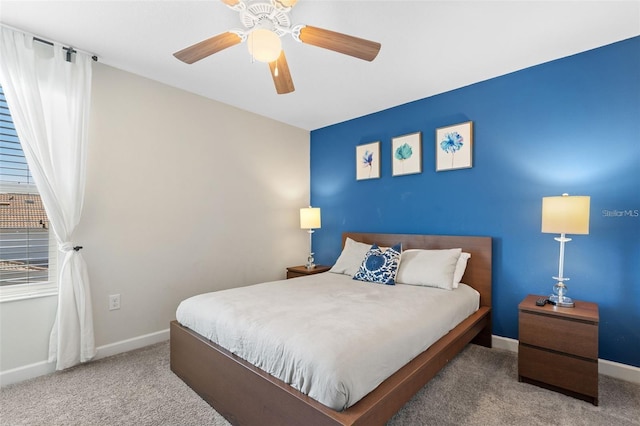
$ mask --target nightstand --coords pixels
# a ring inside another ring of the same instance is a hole
[[[304,276],[311,275],[328,271],[332,266],[317,265],[312,269],[308,269],[303,265],[300,266],[296,266],[288,267],[287,270],[286,277],[287,279]]]
[[[598,305],[594,303],[575,301],[575,308],[563,308],[548,304],[544,306],[536,306],[535,301],[542,296],[529,295],[519,305],[519,330],[518,375],[519,381],[529,383],[563,393],[598,405],[598,330],[599,318]]]

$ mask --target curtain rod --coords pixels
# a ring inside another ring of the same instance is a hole
[[[7,28],[13,31],[19,32],[29,36],[33,38],[33,40],[42,43],[52,46],[54,45],[54,42],[37,36],[33,34],[24,31],[4,24],[0,24],[0,26]],[[70,55],[74,53],[78,53],[79,52],[87,55],[91,57],[93,61],[98,61],[98,56],[94,54],[84,51],[75,49],[72,47],[62,46],[67,53],[67,61],[70,61]]]
[[[65,46],[61,46],[67,53],[67,61],[70,61],[70,56],[74,53],[78,53],[78,50],[77,50],[70,46],[69,47]],[[38,42],[52,46],[54,45],[54,43],[50,41],[39,38],[40,37],[33,36],[33,40]],[[97,62],[98,61],[98,57],[96,55],[88,54],[91,55],[92,60]],[[81,53],[85,53],[87,52],[83,52]]]

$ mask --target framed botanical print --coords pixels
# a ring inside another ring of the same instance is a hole
[[[356,179],[359,180],[371,179],[380,177],[380,141],[372,143],[356,146]]]
[[[473,121],[466,122],[436,129],[436,171],[442,171],[467,168],[472,168],[473,130]]]
[[[421,132],[418,132],[392,138],[392,172],[393,176],[421,173],[422,169],[421,140]]]

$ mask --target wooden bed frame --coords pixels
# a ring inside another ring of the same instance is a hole
[[[343,246],[347,237],[360,242],[390,246],[401,242],[404,249],[419,248],[432,249],[461,248],[472,255],[462,281],[475,288],[480,294],[480,309],[395,373],[357,403],[342,412],[333,410],[298,391],[175,321],[170,323],[170,369],[233,425],[383,425],[419,390],[470,342],[491,348],[491,301],[492,241],[490,237],[461,236],[440,236],[396,234],[343,233]]]

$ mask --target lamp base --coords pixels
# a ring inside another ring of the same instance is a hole
[[[314,259],[313,254],[315,253],[310,253],[308,257],[307,262],[305,265],[306,269],[310,270],[315,268]]]
[[[564,307],[571,308],[575,307],[575,304],[571,298],[564,296],[563,296],[561,300],[558,295],[554,294],[549,297],[549,301],[554,305],[560,307]]]

